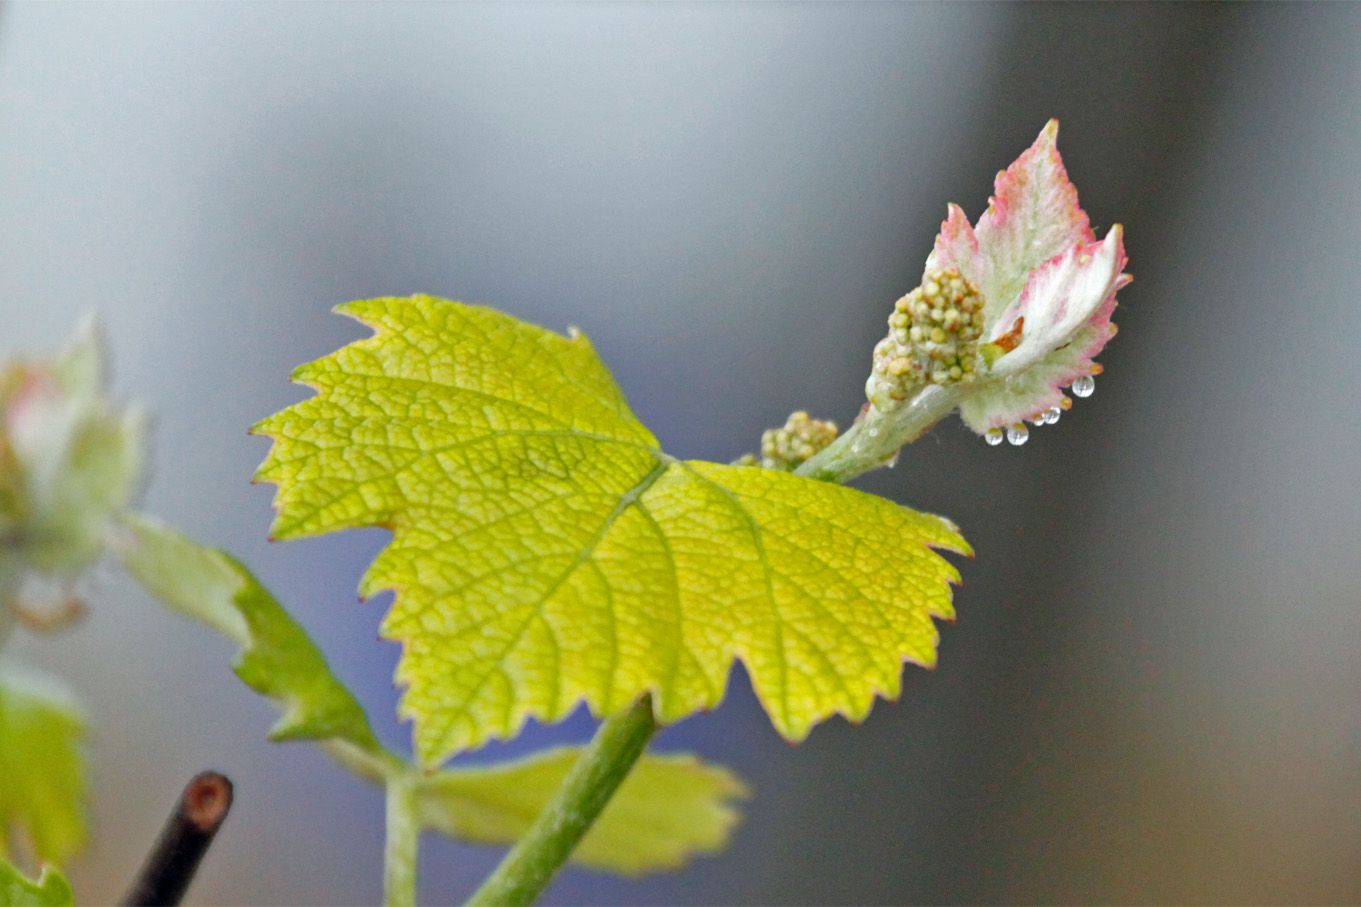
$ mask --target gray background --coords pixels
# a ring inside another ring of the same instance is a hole
[[[569,870],[550,891],[551,902],[1332,902],[1361,900],[1361,524],[1357,504],[1361,268],[1355,246],[1361,194],[1361,6],[791,6],[77,5],[13,3],[0,11],[0,354],[51,349],[91,309],[108,325],[120,391],[158,414],[146,508],[250,562],[314,634],[397,746],[407,734],[392,716],[395,646],[374,642],[382,604],[355,605],[353,586],[384,535],[370,531],[268,547],[269,489],[246,484],[265,448],[244,427],[303,395],[284,381],[289,369],[360,334],[328,308],[351,297],[424,291],[489,303],[557,329],[575,323],[590,333],[639,413],[673,454],[731,459],[795,407],[849,421],[890,303],[913,285],[949,199],[978,216],[993,178],[1053,115],[1063,119],[1061,146],[1096,227],[1125,223],[1133,273],[1095,397],[1021,449],[990,449],[952,420],[863,487],[958,519],[976,548],[936,673],[909,669],[904,696],[855,730],[835,721],[790,748],[767,725],[740,674],[724,708],[666,731],[661,747],[692,748],[741,770],[759,792],[730,851],[677,875],[630,882]],[[366,903],[379,899],[381,799],[307,747],[265,744],[271,710],[235,682],[222,641],[161,611],[111,570],[94,586],[92,619],[62,639],[22,639],[6,653],[68,676],[93,714],[97,843],[73,870],[83,902],[116,898],[185,777],[213,765],[237,779],[239,803],[190,897],[196,903]],[[429,902],[456,902],[496,860],[494,852],[428,840],[422,889]],[[590,733],[582,718],[532,732],[510,751]]]

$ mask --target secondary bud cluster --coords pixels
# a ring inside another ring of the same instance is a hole
[[[796,411],[790,415],[783,427],[768,429],[762,435],[760,457],[748,454],[737,461],[737,465],[758,465],[770,469],[793,470],[837,439],[838,427],[831,421],[814,419],[806,411]]]
[[[891,409],[909,398],[917,389],[928,384],[943,385],[972,380],[980,337],[984,326],[983,299],[977,288],[955,268],[927,272],[922,285],[898,300],[888,320],[889,332],[874,348],[873,367],[866,389],[868,399],[880,410]]]

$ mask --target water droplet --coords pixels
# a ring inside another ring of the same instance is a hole
[[[867,429],[867,433],[869,437],[873,438],[877,437],[880,433],[881,429],[878,425],[872,425]]]
[[[994,427],[987,430],[984,436],[987,443],[991,446],[997,446],[1003,442],[1005,434],[1002,428]]]
[[[1090,375],[1085,375],[1076,379],[1071,386],[1071,390],[1074,395],[1080,398],[1086,398],[1091,396],[1094,392],[1095,381]]]
[[[1006,429],[1006,438],[1008,442],[1014,446],[1020,446],[1026,443],[1029,438],[1029,430],[1023,423],[1019,422],[1013,424]]]
[[[1043,412],[1041,418],[1042,424],[1049,425],[1053,425],[1059,421],[1061,414],[1061,409],[1057,406],[1053,406]]]

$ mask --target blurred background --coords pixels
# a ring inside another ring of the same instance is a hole
[[[995,174],[1029,144],[1049,116],[1062,118],[1061,148],[1097,230],[1125,223],[1133,273],[1095,395],[1021,448],[990,448],[951,419],[862,487],[957,519],[976,548],[935,673],[909,668],[902,701],[880,705],[860,729],[833,720],[796,748],[777,738],[738,672],[725,707],[665,731],[659,749],[692,749],[738,769],[758,791],[730,851],[675,875],[630,882],[571,869],[550,890],[550,903],[1356,902],[1361,899],[1361,388],[1355,349],[1360,336],[1361,6],[626,5],[12,4],[0,12],[0,355],[52,350],[88,310],[108,326],[119,392],[157,413],[146,509],[249,562],[308,628],[396,745],[409,733],[393,719],[395,645],[375,642],[383,601],[356,605],[353,588],[384,535],[375,531],[267,546],[271,489],[247,484],[266,447],[245,426],[304,395],[285,381],[290,369],[363,333],[328,309],[349,298],[423,291],[492,304],[549,327],[587,330],[645,421],[673,454],[730,460],[797,407],[849,423],[892,302],[915,284],[948,200],[980,214]],[[96,843],[73,871],[81,900],[106,903],[121,894],[185,778],[211,765],[237,780],[238,804],[189,897],[198,904],[355,904],[380,899],[381,797],[306,746],[265,743],[273,712],[230,674],[228,644],[159,608],[111,570],[95,586],[91,618],[73,635],[18,639],[6,653],[68,677],[93,715]],[[496,861],[497,853],[430,838],[423,853],[423,899],[458,902]],[[581,716],[484,756],[590,735]]]

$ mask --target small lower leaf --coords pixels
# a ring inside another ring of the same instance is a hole
[[[682,867],[692,856],[720,852],[741,817],[733,802],[749,795],[746,787],[734,773],[687,754],[644,754],[571,858],[582,865],[632,876]],[[518,761],[486,767],[447,769],[425,781],[420,800],[422,819],[430,827],[458,838],[484,844],[509,845],[519,839],[542,811],[580,755],[580,747],[553,749]]]
[[[0,854],[16,832],[23,832],[36,859],[61,865],[83,845],[86,835],[85,802],[87,780],[83,749],[84,717],[73,696],[53,678],[8,666],[0,669]]]

